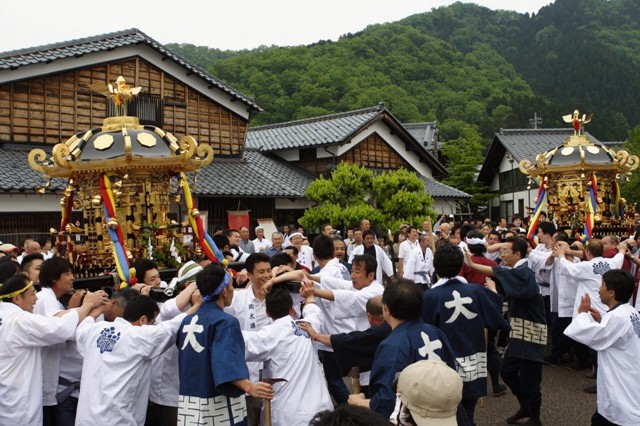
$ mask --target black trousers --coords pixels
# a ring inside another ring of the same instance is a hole
[[[591,426],[619,426],[616,424],[611,422],[604,417],[596,411],[592,417],[591,422]]]
[[[554,326],[552,330],[552,355],[559,360],[564,354],[568,352],[571,346],[571,339],[564,335],[564,330],[568,327],[572,320],[572,318],[568,317],[557,317],[554,323]]]
[[[147,409],[147,414],[145,424],[145,426],[176,426],[178,417],[178,407],[165,406],[149,401]]]
[[[501,368],[501,376],[504,382],[511,390],[521,403],[528,405],[533,415],[539,416],[541,404],[542,362],[534,361],[506,356],[503,360]]]
[[[349,392],[344,382],[340,373],[339,368],[335,360],[335,356],[333,352],[319,350],[318,352],[319,358],[322,364],[330,395],[332,396],[338,405],[346,403],[349,397]]]

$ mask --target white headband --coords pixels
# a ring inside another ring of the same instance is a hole
[[[487,244],[485,240],[481,238],[470,238],[466,237],[465,240],[468,245],[485,245]]]

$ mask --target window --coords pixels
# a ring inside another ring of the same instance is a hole
[[[140,94],[127,103],[127,115],[138,117],[141,125],[152,125],[158,127],[163,127],[163,111],[164,101],[158,95]],[[112,102],[107,102],[107,116],[115,116],[115,107]]]

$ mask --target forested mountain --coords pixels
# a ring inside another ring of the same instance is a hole
[[[337,42],[321,41],[312,45],[293,47],[266,47],[236,52],[183,44],[170,47],[234,87],[253,97],[265,111],[254,118],[251,125],[272,123],[365,107],[382,102],[403,122],[438,120],[444,140],[464,137],[475,130],[487,141],[499,127],[525,127],[535,111],[544,118],[543,128],[562,126],[561,117],[576,108],[595,115],[589,130],[601,140],[624,140],[630,127],[640,124],[640,0],[557,0],[534,15],[492,10],[472,4],[459,3],[408,17],[398,22],[370,26],[358,33],[344,35]]]

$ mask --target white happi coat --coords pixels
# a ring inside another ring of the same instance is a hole
[[[151,380],[149,400],[160,405],[172,407],[178,407],[179,391],[178,356],[178,350],[177,346],[173,345],[161,355],[152,359],[151,364]],[[165,321],[171,320],[181,313],[176,304],[176,299],[172,298],[161,304],[160,304],[160,311],[154,323],[159,324]]]
[[[623,426],[631,426],[640,425],[640,370],[637,363],[640,358],[640,316],[633,306],[623,303],[605,313],[600,323],[596,322],[589,313],[582,313],[576,316],[564,333],[571,338],[590,347],[598,352],[597,410],[600,414],[612,423]]]
[[[42,405],[43,388],[42,383],[43,373],[42,369],[41,348],[58,344],[73,338],[74,332],[78,322],[78,314],[75,309],[59,318],[55,317],[51,318],[32,314],[9,302],[0,302],[0,361],[0,425],[42,426]]]
[[[55,397],[58,387],[58,383],[61,355],[64,348],[64,343],[47,346],[42,349],[43,389],[43,406],[52,406],[57,405],[57,401]],[[33,313],[48,317],[53,317],[59,312],[64,310],[63,306],[57,299],[52,289],[44,286],[41,291],[37,293],[37,301]]]
[[[343,332],[364,331],[371,327],[368,321],[366,309],[366,305],[369,299],[378,295],[382,295],[384,288],[381,284],[374,280],[370,285],[359,290],[350,289],[344,290],[337,289],[333,291],[334,298],[333,305],[333,319],[345,322],[350,321],[354,329]],[[362,371],[360,374],[360,384],[368,387],[370,379],[370,371]]]
[[[556,258],[553,264],[551,279],[552,289],[556,289],[551,295],[551,302],[552,306],[556,303],[557,309],[552,312],[557,312],[559,317],[564,318],[569,318],[573,317],[574,305],[576,300],[578,287],[578,281],[579,277],[572,276],[566,269],[560,261]],[[574,257],[572,263],[577,263],[581,262],[580,258]]]
[[[311,246],[302,245],[299,250],[298,255],[298,260],[297,258],[298,263],[306,267],[311,271],[316,265],[315,258],[314,260],[313,250]]]
[[[382,248],[378,244],[374,244],[376,255],[377,266],[376,275],[376,281],[382,284],[383,282],[383,272],[389,277],[393,276],[393,265],[391,261],[387,255]],[[354,256],[364,254],[364,244],[355,247],[349,258],[348,263],[352,264]]]
[[[341,318],[339,319],[335,317],[335,306],[334,302],[323,299],[317,299],[317,303],[321,311],[318,330],[324,334],[332,334],[347,333],[355,330],[355,323],[353,319],[349,318]],[[334,268],[324,268],[319,271],[320,283],[316,283],[316,287],[323,290],[336,290],[341,289],[351,291],[355,291],[351,281],[343,280],[340,269]],[[333,349],[318,342],[314,342],[317,349],[333,353]]]
[[[253,291],[253,284],[249,284],[245,289],[235,290],[231,305],[224,308],[224,312],[236,318],[242,331],[258,331],[273,322],[266,314],[266,305],[264,300],[257,299]],[[258,382],[258,375],[261,365],[256,362],[247,362],[247,367],[249,371],[251,382]]]
[[[603,315],[609,308],[600,301],[599,291],[602,281],[602,275],[609,270],[614,269],[621,269],[625,255],[618,253],[612,258],[597,257],[590,260],[577,263],[571,263],[565,258],[557,259],[560,263],[568,272],[571,276],[578,277],[578,288],[576,298],[574,304],[573,319],[578,315],[578,309],[582,296],[587,292],[591,300],[591,306],[595,308]]]
[[[552,253],[552,250],[547,248],[544,244],[539,244],[536,248],[532,250],[527,259],[529,267],[535,274],[536,281],[540,286],[540,291],[543,296],[550,296],[552,292],[551,285],[552,264],[547,266],[546,261]],[[543,287],[542,283],[548,285]],[[557,312],[557,310],[552,310],[552,312]]]
[[[175,343],[178,328],[186,315],[182,314],[169,321],[156,325],[135,326],[122,318],[116,318],[114,322],[101,321],[96,323],[90,316],[78,326],[76,333],[77,349],[84,357],[81,386],[76,418],[76,425],[107,426],[113,425],[126,426],[144,425],[149,395],[151,367],[151,359],[160,355]]]
[[[258,332],[243,331],[247,361],[257,361],[269,367],[264,371],[270,378],[283,378],[288,381],[273,384],[275,394],[272,400],[272,421],[274,426],[307,426],[316,413],[320,411],[334,409],[319,363],[317,354],[307,333],[299,327],[290,315],[278,319]],[[312,323],[313,310],[320,310],[317,306],[309,305],[304,310],[305,320]],[[261,424],[265,424],[264,411]]]
[[[423,254],[422,248],[419,245],[411,251],[404,261],[403,268],[403,278],[411,280],[416,283],[427,284],[431,284],[431,277],[434,272],[433,259],[433,252],[428,246]]]

